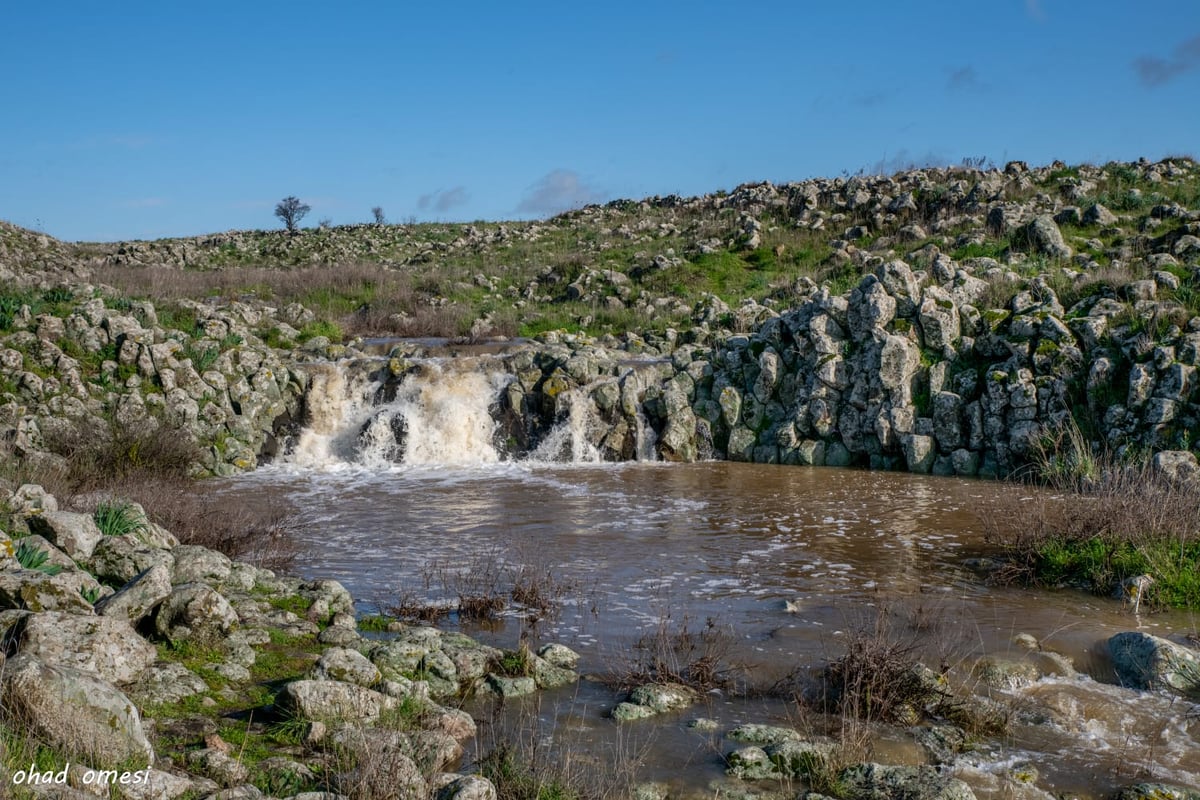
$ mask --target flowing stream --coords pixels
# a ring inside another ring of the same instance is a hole
[[[764,688],[794,671],[815,669],[841,654],[847,637],[882,613],[930,666],[948,666],[968,692],[972,666],[982,657],[1026,659],[1014,636],[1035,636],[1042,648],[1070,659],[1079,675],[1043,675],[990,693],[1014,711],[1011,732],[960,757],[954,770],[983,797],[1105,796],[1119,787],[1150,778],[1200,788],[1200,713],[1194,704],[1115,686],[1103,641],[1116,632],[1137,629],[1176,638],[1197,626],[1187,613],[1132,614],[1117,601],[1074,592],[990,587],[963,565],[967,557],[985,552],[980,517],[1018,512],[1028,488],[996,483],[845,470],[711,462],[678,466],[646,461],[602,464],[587,441],[587,407],[579,402],[527,461],[504,461],[488,411],[511,379],[484,357],[430,359],[403,381],[392,397],[380,397],[379,387],[347,379],[333,364],[313,376],[309,423],[280,462],[223,484],[219,491],[232,502],[275,503],[299,514],[306,524],[297,537],[301,574],[340,579],[369,611],[405,602],[441,603],[467,592],[507,591],[517,575],[538,575],[558,609],[534,621],[513,611],[498,624],[462,628],[490,644],[513,649],[523,635],[535,643],[559,641],[582,653],[582,674],[620,673],[638,658],[637,642],[661,631],[708,633],[729,659],[745,667],[740,681]],[[717,692],[686,711],[622,725],[605,716],[623,696],[600,681],[584,680],[577,686],[545,693],[496,725],[532,724],[539,740],[600,763],[635,763],[639,777],[702,790],[722,775],[722,755],[738,746],[720,735],[740,722],[815,726],[792,702],[759,695],[754,699]],[[920,764],[920,748],[899,731],[879,731],[871,743],[876,761]],[[717,732],[703,733],[687,724],[698,716],[718,720]]]

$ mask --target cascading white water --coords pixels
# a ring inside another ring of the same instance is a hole
[[[348,380],[344,371],[335,364],[318,364],[311,369],[309,386],[306,397],[308,423],[299,435],[296,445],[285,458],[288,462],[307,467],[326,467],[353,460],[357,427],[371,415],[371,401],[378,384],[363,380]]]
[[[385,383],[370,379],[362,364],[320,364],[311,368],[307,404],[308,420],[294,447],[282,458],[285,462],[305,467],[326,468],[353,465],[379,470],[401,463],[413,465],[446,464],[460,466],[492,464],[504,458],[496,448],[497,422],[489,411],[515,377],[504,370],[500,359],[484,357],[421,360],[404,376],[390,401],[379,401]],[[592,394],[601,382],[567,391],[557,398],[561,417],[526,458],[533,463],[601,463],[604,459],[602,444],[609,427],[602,421]],[[630,426],[634,439],[632,456],[639,461],[656,461],[654,430],[639,404]],[[631,369],[622,379],[635,382],[631,391],[639,393],[639,378]]]
[[[597,413],[588,393],[588,387],[568,391],[559,397],[559,402],[565,404],[567,411],[566,417],[551,430],[530,456],[530,460],[547,462],[598,463],[603,461],[600,451],[592,441],[597,422]]]
[[[308,423],[286,461],[308,467],[329,467],[347,464],[380,468],[398,463],[467,465],[493,463],[501,459],[493,444],[496,424],[489,414],[489,407],[512,377],[497,370],[451,368],[435,359],[422,363],[402,380],[394,398],[385,404],[372,405],[381,385],[365,379],[349,380],[337,364],[320,365],[312,371],[308,397]]]
[[[405,377],[394,399],[375,414],[360,436],[359,462],[367,466],[378,466],[397,461],[409,464],[441,464],[464,465],[495,463],[501,459],[493,443],[497,424],[489,412],[489,407],[512,377],[503,373],[447,369],[438,362],[427,362]]]

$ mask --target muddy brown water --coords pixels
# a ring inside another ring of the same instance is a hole
[[[278,465],[221,484],[218,491],[231,502],[284,504],[307,523],[297,535],[300,574],[341,580],[369,612],[407,598],[439,603],[461,590],[504,589],[520,566],[551,576],[558,611],[533,625],[514,614],[495,626],[462,629],[496,646],[514,648],[523,635],[535,644],[557,640],[581,652],[583,675],[619,672],[637,658],[636,642],[660,629],[700,631],[708,624],[729,634],[730,658],[748,667],[749,682],[763,686],[797,668],[817,668],[840,655],[846,635],[881,610],[892,614],[897,634],[913,641],[926,659],[964,678],[979,656],[1022,658],[1013,636],[1024,632],[1073,661],[1080,677],[1050,677],[992,695],[1021,711],[1009,735],[981,743],[954,766],[982,797],[1102,796],[1138,780],[1156,779],[1200,789],[1200,716],[1193,704],[1115,686],[1102,642],[1117,631],[1136,629],[1177,638],[1198,625],[1194,615],[1176,612],[1134,615],[1118,601],[1069,590],[1041,591],[990,586],[962,565],[967,556],[985,552],[980,516],[1003,514],[1016,526],[1026,488],[998,483],[847,470],[726,463],[587,465],[493,463],[476,467],[402,466],[367,469],[340,462],[314,467]],[[480,738],[525,735],[546,751],[598,765],[634,764],[638,777],[703,792],[723,774],[722,756],[739,746],[721,736],[741,722],[818,726],[792,703],[711,693],[700,706],[623,726],[605,716],[622,695],[595,680],[506,707]],[[875,759],[917,764],[921,752],[902,731],[884,731],[874,741]],[[1002,785],[1002,778],[1035,767],[1032,786]],[[703,733],[687,725],[698,716],[718,720],[716,732]]]

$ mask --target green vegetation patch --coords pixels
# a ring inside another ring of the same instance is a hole
[[[1181,608],[1200,608],[1200,541],[1176,541],[1154,538],[1139,541],[1109,540],[1099,537],[1075,540],[1052,538],[1040,543],[1034,550],[1033,574],[1037,582],[1046,585],[1071,585],[1084,587],[1098,594],[1115,595],[1126,580],[1149,574],[1155,579],[1149,594],[1157,604]]]

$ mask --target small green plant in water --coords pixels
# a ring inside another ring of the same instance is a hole
[[[93,517],[102,534],[109,536],[119,536],[144,532],[146,528],[145,520],[132,503],[125,501],[114,501],[102,501],[94,512]]]
[[[49,576],[55,576],[62,572],[63,566],[46,563],[50,554],[23,540],[17,547],[14,556],[24,569],[40,571]]]

